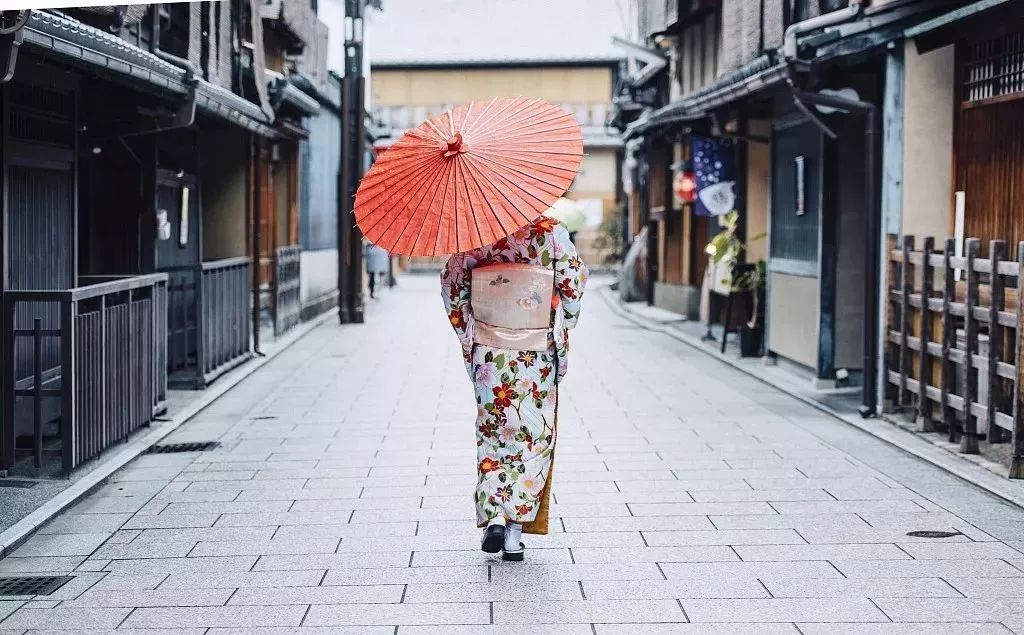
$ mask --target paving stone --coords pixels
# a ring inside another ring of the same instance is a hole
[[[735,547],[736,552],[743,561],[784,561],[807,560],[889,560],[910,559],[909,555],[894,544],[834,544],[822,545],[744,545]]]
[[[672,531],[644,531],[643,536],[646,543],[651,546],[717,545],[770,545],[805,544],[803,537],[793,529],[764,530],[753,530]]]
[[[251,569],[258,559],[254,556],[240,556],[236,557],[193,557],[171,558],[146,558],[115,560],[110,561],[108,568],[109,571],[125,574],[165,574],[211,572],[222,571],[247,571]]]
[[[268,540],[279,535],[276,527],[268,526],[266,527],[220,527],[200,528],[152,529],[141,530],[141,534],[133,541],[140,544],[144,543],[174,540],[201,542],[206,541],[261,541]]]
[[[524,612],[522,602],[493,602],[495,624],[575,623],[582,622],[616,623],[678,622],[686,619],[677,601],[669,600],[603,600],[599,602],[574,600],[562,601],[541,599],[529,602],[530,610]]]
[[[205,588],[221,589],[268,588],[296,586],[317,586],[325,576],[326,570],[287,571],[214,571],[190,573],[171,573],[160,585],[160,589],[182,589]]]
[[[684,516],[680,517],[648,516],[646,517],[624,517],[566,518],[561,520],[566,532],[574,533],[595,532],[622,532],[666,530],[673,531],[685,531],[707,529],[713,529],[714,525],[705,516]]]
[[[398,635],[507,635],[509,631],[507,625],[446,625],[444,626],[399,626]],[[542,625],[536,624],[530,626],[529,635],[594,635],[590,624],[570,624]]]
[[[1023,557],[1020,552],[1000,542],[977,542],[937,543],[917,542],[915,543],[900,543],[900,547],[916,559],[951,559],[955,560],[968,559],[979,559],[998,558],[1009,559]]]
[[[201,628],[189,629],[172,629],[74,629],[70,630],[62,629],[35,629],[25,632],[29,635],[68,635],[73,632],[77,635],[205,635],[206,629]],[[8,631],[0,630],[0,635],[7,635]],[[18,635],[23,634],[19,630]]]
[[[926,623],[903,624],[815,624],[801,623],[797,625],[803,635],[1008,635],[1012,632],[1002,625],[994,623],[970,624],[956,624],[925,622]]]
[[[461,603],[434,603],[371,605],[360,605],[354,604],[329,606],[313,605],[303,621],[303,625],[316,626],[347,625],[353,624],[364,625],[384,624],[389,625],[482,624],[489,624],[491,620],[490,606],[486,603],[459,602]]]
[[[691,622],[835,622],[889,622],[889,618],[868,599],[802,599],[696,599],[683,601],[682,606]]]
[[[476,566],[428,567],[402,568],[398,567],[379,569],[366,568],[362,569],[333,569],[328,571],[321,585],[405,584],[422,583],[466,582],[489,582],[489,567],[478,565]],[[563,576],[563,580],[573,578]]]
[[[188,554],[192,556],[266,555],[317,554],[330,554],[335,552],[341,539],[329,538],[318,539],[308,538],[299,540],[277,539],[270,540],[224,541],[209,541],[199,542]]]
[[[0,574],[44,574],[49,573],[62,574],[73,570],[85,560],[85,556],[45,556],[17,557],[11,556],[0,560]]]
[[[417,523],[413,522],[398,523],[356,524],[358,525],[341,524],[288,525],[279,527],[273,535],[275,540],[291,540],[335,538],[370,537],[378,538],[396,536],[408,537],[416,535],[417,529]]]
[[[664,578],[657,564],[650,563],[574,564],[540,564],[516,563],[509,566],[497,567],[492,570],[492,580],[514,584],[520,580],[543,581],[586,580],[659,580]]]
[[[356,552],[321,554],[278,555],[260,556],[253,570],[257,571],[282,570],[300,570],[325,568],[332,569],[380,567],[408,567],[412,556],[412,551],[392,551],[380,553],[371,552],[367,553]]]
[[[733,549],[727,546],[652,547],[613,548],[595,547],[572,548],[572,555],[575,562],[583,564],[593,563],[678,562],[716,562],[735,561],[739,559]]]
[[[942,599],[918,598],[897,600],[886,598],[880,598],[875,601],[879,608],[883,611],[895,622],[922,622],[926,621],[945,622],[998,622],[1008,617],[1024,615],[1024,598],[997,598],[946,598]]]
[[[846,577],[865,578],[887,577],[898,578],[921,577],[1023,577],[1024,573],[1002,560],[984,559],[980,560],[892,560],[870,561],[850,561],[836,560],[832,562]]]
[[[960,592],[945,581],[939,578],[796,578],[774,579],[766,577],[759,580],[774,598],[844,598],[961,597]]]
[[[579,581],[565,581],[537,582],[526,581],[513,585],[497,583],[462,583],[408,584],[403,602],[408,603],[433,602],[490,602],[494,600],[532,602],[540,598],[548,600],[583,600]]]
[[[479,548],[471,550],[434,551],[414,552],[411,565],[416,567],[425,566],[455,566],[493,563],[498,565],[502,563],[501,554],[483,554]],[[568,549],[538,549],[527,546],[530,563],[557,564],[569,564],[573,562],[573,556]]]
[[[403,601],[403,585],[362,585],[360,586],[290,586],[274,587],[253,587],[239,589],[231,598],[229,605],[265,606],[280,605],[303,605],[365,603],[397,603]]]
[[[629,504],[629,508],[633,515],[640,516],[678,516],[695,515],[706,516],[762,514],[777,515],[778,513],[771,505],[761,502],[742,502],[740,503],[690,503],[668,504]]]
[[[287,627],[210,628],[206,631],[206,635],[394,635],[394,626],[374,626],[294,627]]]
[[[13,556],[18,557],[45,556],[87,556],[99,547],[110,535],[106,533],[80,533],[78,534],[40,534],[31,537],[14,550]]]
[[[13,613],[25,603],[21,601],[14,601],[4,600],[0,602],[0,622],[9,615]],[[3,635],[3,631],[0,631],[0,635]]]
[[[197,542],[193,540],[171,540],[164,541],[146,540],[138,544],[134,542],[126,544],[107,544],[99,548],[92,554],[92,558],[99,559],[163,558],[185,557],[195,548]]]
[[[112,629],[118,626],[132,610],[127,608],[76,608],[30,609],[23,608],[14,612],[0,623],[6,629],[55,629],[59,630],[100,629]]]
[[[271,626],[299,626],[308,607],[303,606],[272,606],[254,607],[220,606],[218,607],[168,607],[135,609],[122,625],[128,628],[155,628],[170,624],[187,627],[248,627]]]
[[[770,596],[764,587],[755,579],[734,579],[711,578],[705,579],[653,580],[617,580],[613,581],[599,580],[588,580],[581,583],[583,592],[588,600],[645,599],[706,598],[765,598]]]
[[[594,625],[596,635],[619,635],[626,632],[632,635],[801,635],[794,625],[782,624],[740,624],[736,623],[724,624],[640,624],[630,623],[626,624],[605,625],[599,624]]]
[[[220,518],[220,513],[206,513],[204,514],[180,514],[158,515],[136,515],[127,521],[122,528],[127,529],[161,529],[210,527]]]
[[[796,561],[792,562],[732,562],[710,563],[666,563],[661,565],[661,569],[668,579],[710,579],[717,578],[733,579],[756,578],[796,578],[819,577],[827,578],[840,577],[840,572],[828,562],[818,561]]]
[[[216,520],[215,527],[268,526],[305,525],[315,525],[345,523],[350,515],[345,512],[276,512],[274,513],[235,513],[222,515]],[[410,520],[406,518],[402,520]]]
[[[181,607],[220,606],[225,604],[232,595],[233,590],[206,589],[142,590],[119,589],[115,590],[99,590],[93,589],[83,594],[73,601],[63,603],[63,607]]]
[[[47,523],[39,530],[37,534],[73,534],[110,533],[118,529],[131,518],[131,514],[75,514],[65,513]]]
[[[1024,597],[1024,578],[1000,578],[996,577],[986,578],[977,578],[948,576],[944,579],[963,595],[974,598],[991,597]]]
[[[156,588],[168,578],[167,574],[130,574],[108,573],[103,576],[92,588],[96,590],[151,590]]]
[[[727,490],[695,491],[690,493],[695,502],[769,502],[792,501],[831,501],[835,500],[829,493],[822,489],[792,489],[790,490]]]

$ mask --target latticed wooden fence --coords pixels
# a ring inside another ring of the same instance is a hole
[[[939,250],[933,238],[925,238],[919,251],[914,236],[905,236],[900,240],[890,236],[888,254],[886,356],[888,396],[896,408],[914,407],[924,431],[945,430],[951,442],[959,440],[962,453],[978,453],[978,437],[986,437],[990,443],[1012,442],[1011,478],[1024,478],[1024,404],[1021,399],[1022,379],[1022,312],[1021,273],[1024,268],[1024,241],[1010,257],[1005,241],[991,241],[983,258],[980,239],[967,239],[959,256],[954,239],[946,239]]]

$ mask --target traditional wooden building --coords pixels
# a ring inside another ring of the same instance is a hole
[[[0,130],[3,231],[0,256],[2,305],[0,471],[25,465],[18,457],[28,452],[44,470],[49,454],[59,453],[61,470],[68,471],[146,423],[165,408],[168,387],[200,388],[250,357],[258,344],[260,297],[270,287],[272,319],[280,332],[300,317],[299,211],[305,123],[322,109],[311,93],[331,90],[325,66],[327,34],[309,4],[239,0],[5,13],[0,38]],[[270,268],[250,266],[254,255],[272,260]]]
[[[906,30],[939,14],[950,2],[915,2],[735,2],[654,0],[638,3],[649,22],[642,45],[665,56],[668,87],[663,105],[642,104],[641,114],[623,122],[630,145],[638,154],[636,212],[648,224],[651,284],[647,300],[697,318],[702,292],[707,293],[705,243],[718,229],[714,219],[695,216],[700,200],[691,206],[674,197],[670,182],[692,166],[694,142],[713,138],[720,149],[730,148],[732,201],[740,215],[739,237],[748,244],[739,270],[764,260],[763,294],[763,354],[809,378],[819,388],[864,384],[864,406],[873,413],[876,399],[883,198],[893,196],[881,174],[893,155],[883,139],[888,73],[887,51],[902,41]],[[731,328],[750,315],[722,314],[711,301],[711,314],[699,316]],[[637,77],[649,83],[658,79],[640,73]],[[641,85],[624,87],[637,94]]]

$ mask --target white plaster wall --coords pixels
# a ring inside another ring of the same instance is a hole
[[[951,235],[953,177],[952,172],[954,108],[954,46],[949,46],[921,55],[911,41],[905,44],[905,59],[903,139],[902,233],[921,237],[932,236],[941,239]]]
[[[321,249],[323,250],[302,251],[300,265],[300,294],[301,302],[305,304],[337,289],[338,280],[337,271],[337,261],[338,255],[336,249]]]

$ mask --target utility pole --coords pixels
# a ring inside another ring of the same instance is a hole
[[[342,161],[340,178],[338,232],[338,306],[340,323],[361,323],[365,320],[362,290],[362,233],[355,224],[353,212],[356,190],[365,168],[366,142],[364,112],[363,42],[364,30],[363,13],[366,0],[345,0],[345,40],[344,44],[345,72],[342,85],[343,113],[341,136]]]

